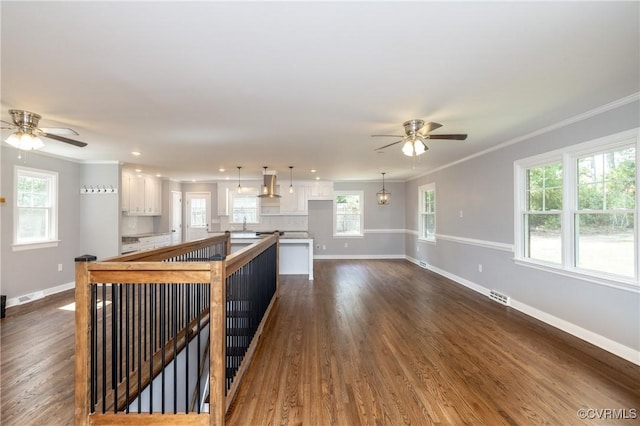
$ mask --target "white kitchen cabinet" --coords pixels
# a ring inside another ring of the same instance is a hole
[[[130,183],[131,175],[128,173],[122,173],[121,194],[121,210],[125,212],[129,212],[130,208]]]
[[[127,173],[123,173],[122,177],[122,181],[121,202],[122,210],[133,216],[138,215],[156,216],[161,215],[161,207],[162,203],[161,196],[161,181],[155,177]]]
[[[144,211],[145,215],[161,215],[161,182],[157,178],[147,177],[142,178],[144,179]]]
[[[229,196],[230,186],[228,183],[220,182],[217,185],[217,206],[218,216],[229,216]]]
[[[309,187],[310,191],[308,196],[308,200],[333,200],[334,194],[332,181],[316,181],[311,183]]]
[[[287,185],[284,190],[281,194],[280,202],[280,215],[304,215],[308,214],[307,202],[308,198],[309,187],[304,184],[294,184],[294,192],[291,194]]]
[[[132,175],[130,179],[130,189],[129,206],[130,204],[129,213],[132,215],[141,215],[145,214],[144,201],[145,201],[144,192],[144,178],[136,175]]]

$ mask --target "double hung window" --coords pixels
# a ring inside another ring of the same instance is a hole
[[[56,172],[40,170],[16,166],[15,175],[14,238],[14,250],[53,246],[57,244],[57,235],[58,227],[57,216],[58,176]]]
[[[419,187],[419,201],[420,205],[419,218],[419,239],[429,241],[435,241],[436,229],[436,192],[435,183],[424,185]]]
[[[638,272],[638,208],[636,187],[637,183],[637,130],[616,135],[515,162],[516,200],[515,233],[516,259],[590,276],[637,284]]]
[[[363,204],[363,191],[336,191],[334,202],[334,236],[359,237],[364,235],[363,230],[364,223]]]

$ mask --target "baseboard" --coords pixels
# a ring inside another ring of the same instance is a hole
[[[354,259],[358,260],[377,259],[406,259],[406,255],[394,255],[390,254],[378,255],[366,255],[368,254],[360,255],[354,255],[351,254],[347,255],[314,255],[314,260],[327,260]]]
[[[50,295],[54,294],[75,288],[75,282],[68,283],[46,289],[41,290],[28,294],[19,296],[15,298],[7,299],[6,306],[7,308],[20,305],[31,302],[35,300],[41,299]]]
[[[563,331],[624,359],[636,365],[640,365],[640,351],[636,350],[593,332],[567,321],[511,298],[511,307],[518,311]],[[423,261],[407,256],[406,260],[421,267],[432,271],[481,294],[488,297],[490,290],[482,286],[429,264]]]

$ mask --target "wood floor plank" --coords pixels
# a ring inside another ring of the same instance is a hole
[[[579,419],[578,408],[623,410],[640,415],[640,367],[458,285],[445,278],[402,260],[323,260],[314,262],[315,282],[300,276],[280,276],[280,295],[255,354],[226,418],[229,425],[237,426],[278,424],[295,425],[323,425],[480,424],[503,425],[560,424],[638,424],[631,419]],[[73,425],[73,312],[56,309],[74,300],[72,290],[8,310],[0,325],[0,421],[3,426]]]

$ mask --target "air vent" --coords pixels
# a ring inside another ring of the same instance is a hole
[[[27,303],[28,302],[39,299],[44,298],[44,294],[41,290],[37,292],[31,294],[18,297],[18,300],[19,304]]]
[[[424,267],[422,268],[426,268],[427,266],[426,262],[422,261],[419,261],[419,266]]]
[[[493,300],[506,306],[510,306],[510,299],[509,297],[494,290],[491,290],[489,294],[489,298]]]

